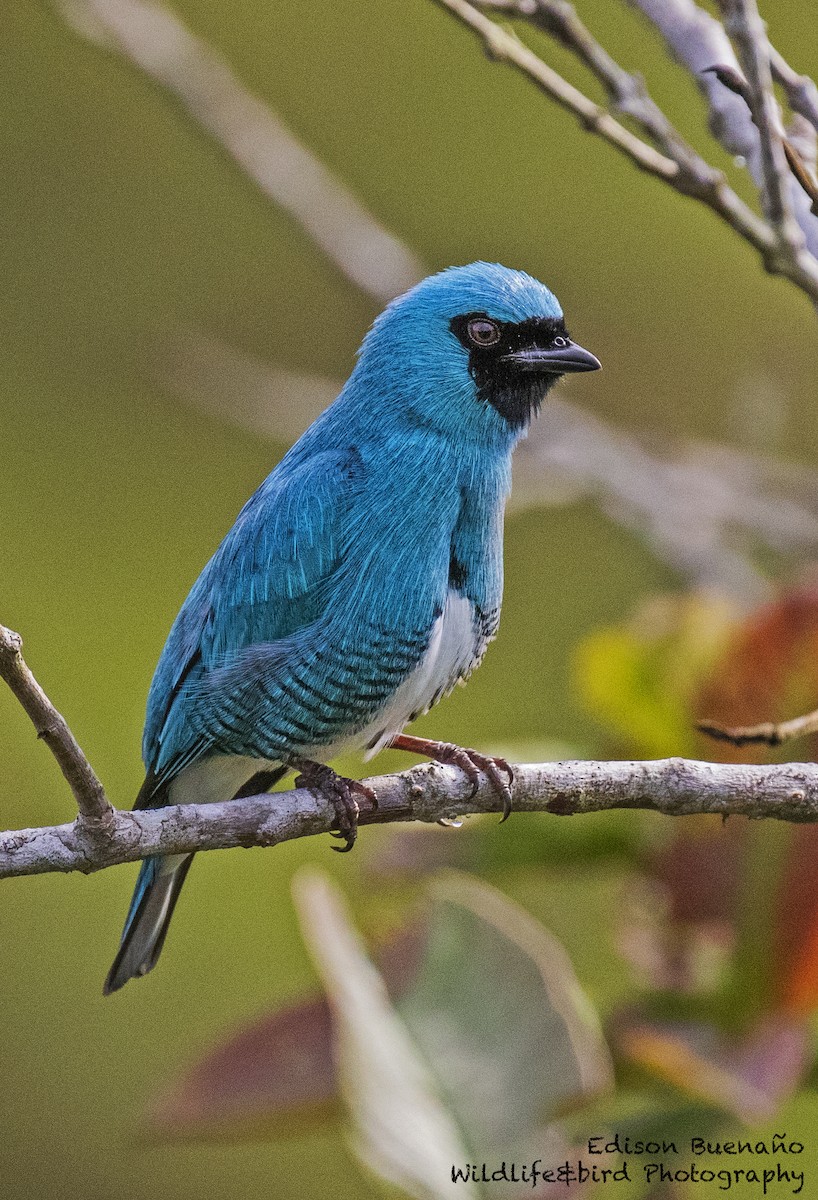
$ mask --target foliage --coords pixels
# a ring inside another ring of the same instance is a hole
[[[640,843],[622,842],[618,851],[631,865],[617,915],[619,950],[631,976],[625,995],[606,1015],[606,1035],[561,946],[541,923],[484,881],[440,868],[448,860],[479,869],[489,831],[484,824],[465,836],[394,831],[372,867],[378,880],[426,875],[425,902],[380,948],[374,968],[337,893],[315,873],[297,878],[295,893],[303,930],[326,995],[257,1019],[196,1063],[156,1101],[148,1117],[151,1137],[167,1140],[290,1136],[308,1123],[336,1121],[343,1103],[360,1161],[413,1197],[483,1194],[481,1183],[451,1185],[449,1169],[458,1163],[571,1159],[599,1127],[641,1139],[723,1138],[738,1126],[754,1128],[779,1120],[782,1107],[809,1082],[813,1056],[810,1016],[818,1006],[816,837],[813,827],[754,828],[747,822],[699,818]],[[729,614],[722,602],[702,595],[656,598],[622,627],[592,632],[577,651],[577,684],[622,740],[620,750],[643,754],[649,743],[703,750],[693,719],[702,711],[731,722],[783,715],[794,697],[805,703],[818,699],[818,680],[802,667],[818,627],[818,590],[794,588],[746,620]],[[506,848],[504,863],[536,879],[565,853],[529,837],[529,850]],[[580,842],[577,861],[593,862],[592,843]],[[619,1065],[614,1095],[609,1044]]]

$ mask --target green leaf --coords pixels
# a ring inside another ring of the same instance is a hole
[[[569,1106],[609,1088],[612,1082],[611,1060],[596,1014],[580,987],[565,950],[539,922],[493,887],[470,877],[450,872],[431,885],[432,904],[426,949],[415,983],[398,1001],[398,1010],[436,1072],[473,1154],[485,1157],[489,1149],[504,1154],[540,1131]]]
[[[580,643],[575,654],[574,675],[582,700],[593,715],[621,738],[629,754],[660,758],[672,754],[694,756],[698,744],[694,728],[693,700],[712,664],[724,646],[732,628],[732,609],[727,603],[713,597],[695,593],[687,596],[653,598],[625,625],[595,630]]]
[[[376,1173],[420,1200],[448,1200],[456,1196],[468,1200],[481,1194],[470,1182],[452,1182],[452,1164],[465,1163],[467,1156],[457,1128],[442,1097],[438,1083],[390,1001],[383,980],[367,956],[359,936],[350,923],[343,900],[326,876],[305,869],[294,879],[293,892],[306,942],[325,987],[333,1014],[335,1045],[341,1090],[355,1126],[357,1153]]]

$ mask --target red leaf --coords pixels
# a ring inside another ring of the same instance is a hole
[[[338,1099],[330,1007],[325,999],[311,999],[256,1019],[204,1055],[156,1099],[146,1116],[147,1134],[165,1140],[188,1139],[234,1139],[301,1133],[304,1126],[320,1123],[335,1112]],[[410,987],[422,958],[426,932],[425,921],[418,920],[403,927],[376,956],[393,999]]]
[[[697,716],[711,717],[726,726],[737,726],[789,719],[818,707],[818,583],[813,581],[789,591],[757,612],[741,627],[699,699]],[[805,1014],[818,1007],[818,827],[794,826],[775,894],[769,898],[775,913],[769,949],[773,964],[773,1002],[790,1014]],[[737,761],[797,758],[811,760],[818,758],[818,736],[774,751],[764,745],[737,748],[708,741],[708,755]]]
[[[738,630],[727,651],[713,669],[709,682],[701,689],[694,717],[714,720],[729,727],[789,719],[818,707],[818,581],[791,590],[753,614]],[[735,747],[706,738],[707,757],[735,761],[766,760],[771,756],[770,748],[753,746]],[[809,741],[810,760],[818,755],[818,740],[814,738]]]
[[[146,1120],[148,1133],[163,1139],[230,1138],[302,1132],[304,1126],[333,1112],[337,1089],[332,1051],[330,1011],[326,1000],[316,999],[279,1011],[250,1024],[200,1060],[153,1103]]]

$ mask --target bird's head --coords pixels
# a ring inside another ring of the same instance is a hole
[[[362,347],[359,366],[383,395],[387,392],[421,422],[460,436],[472,432],[479,438],[491,432],[514,439],[524,432],[551,387],[565,373],[598,369],[601,363],[590,353],[572,341],[566,329],[560,304],[547,287],[527,274],[497,264],[479,263],[451,268],[427,278],[390,304],[375,322]]]

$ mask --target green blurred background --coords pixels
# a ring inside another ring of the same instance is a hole
[[[0,620],[23,633],[28,661],[70,723],[117,805],[128,806],[141,781],[139,747],[147,686],[168,627],[189,587],[241,505],[285,448],[187,406],[150,383],[150,349],[159,335],[190,325],[277,365],[343,378],[375,309],[157,87],[122,60],[78,38],[46,3],[5,0],[2,17],[0,238]],[[753,253],[706,211],[642,176],[510,72],[485,61],[470,38],[430,2],[359,0],[317,6],[276,0],[183,0],[174,10],[226,57],[240,77],[433,269],[482,257],[519,266],[545,279],[560,297],[574,333],[603,360],[605,372],[572,387],[571,397],[625,428],[757,445],[810,464],[818,451],[813,312],[796,289],[764,275]],[[371,1194],[338,1134],[317,1134],[304,1141],[224,1147],[145,1148],[136,1129],[154,1089],[232,1025],[261,1009],[298,995],[313,978],[289,902],[289,876],[305,860],[331,868],[371,924],[362,869],[369,843],[390,834],[366,830],[358,853],[338,863],[324,838],[265,852],[206,854],[196,864],[159,971],[106,1002],[100,992],[131,890],[134,869],[7,881],[0,910],[0,1175],[3,1197],[223,1197],[229,1195]],[[522,514],[508,522],[504,627],[479,674],[416,728],[469,745],[561,743],[582,754],[600,753],[604,742],[571,688],[572,647],[589,629],[626,617],[641,598],[678,582],[641,544],[588,503]],[[621,993],[621,967],[609,946],[617,872],[551,870],[522,898],[563,939],[590,994],[605,1011]],[[12,698],[0,694],[3,827],[70,820],[70,794]],[[647,75],[653,92],[697,145],[710,148],[696,91],[622,5],[589,0],[582,13],[612,52]],[[818,26],[797,0],[780,0],[771,15],[779,48],[805,70],[818,58]],[[774,390],[776,420],[756,425],[745,402],[748,383]],[[547,46],[549,60],[568,70],[566,56]]]

